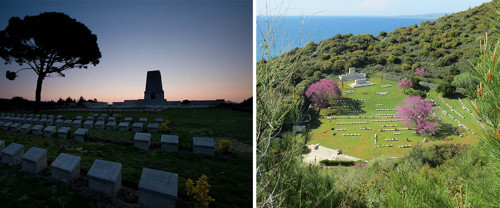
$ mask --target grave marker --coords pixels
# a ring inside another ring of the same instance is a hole
[[[140,148],[141,149],[148,150],[150,145],[150,140],[151,134],[147,133],[136,133],[134,137],[134,147]]]
[[[12,166],[19,165],[21,162],[21,158],[24,153],[24,145],[16,143],[11,143],[5,148],[1,151],[2,157],[2,163],[7,164],[12,167]]]
[[[214,148],[215,146],[213,138],[195,137],[193,137],[193,145],[194,153],[196,154],[209,155],[214,156]]]
[[[177,192],[178,176],[177,174],[163,171],[146,168],[143,169],[141,176],[138,187],[139,187],[139,204],[144,205],[148,207],[175,207],[177,196]]]
[[[77,156],[69,155],[70,154],[61,153],[54,161],[51,165],[51,179],[54,180],[64,183],[70,183],[75,179],[79,178],[80,176],[80,162],[81,158]]]
[[[43,134],[42,130],[43,132],[43,125],[35,125],[31,130],[33,135],[41,135]]]
[[[162,151],[173,152],[177,152],[178,150],[178,136],[176,135],[161,135],[161,149]]]
[[[29,173],[36,174],[44,170],[47,166],[47,150],[45,149],[40,148],[36,147],[31,147],[22,157],[22,168],[21,166],[22,171],[28,172]]]
[[[84,142],[88,135],[88,129],[83,128],[79,128],[75,131],[75,135],[74,137],[75,141],[77,141]]]
[[[42,131],[44,132],[44,136],[47,137],[53,137],[56,133],[56,127],[54,126],[48,126]]]
[[[87,177],[88,175],[89,188],[95,191],[103,193],[109,196],[116,196],[120,190],[122,186],[122,178],[121,174],[122,164],[120,163],[106,161],[97,159],[92,166],[88,172]]]
[[[65,139],[69,138],[69,134],[70,128],[68,127],[61,127],[57,132],[59,138]]]

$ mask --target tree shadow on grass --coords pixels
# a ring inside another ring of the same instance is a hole
[[[347,108],[329,109],[322,109],[328,111],[325,116],[350,116],[359,115],[365,113],[365,111],[363,111],[361,106],[363,102],[353,100],[349,102],[343,101],[345,102],[339,102],[332,105],[331,104],[332,107],[339,106],[347,106]],[[312,108],[310,109],[309,109],[308,113],[311,119],[309,123],[302,123],[298,125],[307,125],[310,130],[319,128],[320,127],[322,123],[320,120],[321,115],[320,115],[318,110]],[[345,99],[351,99],[349,98],[342,98]],[[351,112],[355,112],[356,113],[351,113]]]
[[[366,113],[362,108],[360,105],[364,105],[362,101],[353,100],[349,98],[344,97],[343,99],[346,100],[346,99],[351,101],[346,102],[346,101],[341,102],[337,102],[330,107],[348,106],[345,108],[343,108],[329,109],[330,112],[326,115],[330,116],[332,115],[343,116],[358,115]]]
[[[450,136],[455,134],[455,131],[457,131],[457,129],[450,125],[450,126],[447,125],[443,123],[439,123],[441,124],[438,124],[438,128],[436,129],[435,138],[444,139],[446,138],[444,137]]]
[[[310,109],[309,109],[308,113],[311,119],[308,125],[308,127],[310,130],[319,128],[321,124],[319,112],[318,110],[312,108]]]
[[[467,98],[467,96],[461,93],[457,92],[451,94],[446,96],[441,96],[449,99],[458,99],[458,98],[462,99]]]

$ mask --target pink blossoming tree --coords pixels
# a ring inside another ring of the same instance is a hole
[[[425,68],[417,68],[415,72],[413,73],[416,75],[421,75],[425,73],[426,72]]]
[[[312,84],[306,91],[305,93],[307,98],[311,100],[314,104],[314,106],[318,108],[322,108],[327,107],[330,102],[331,98],[339,99],[341,96],[341,92],[336,81],[331,80],[327,80],[321,79],[321,80],[317,82]]]
[[[406,78],[405,78],[403,79],[402,80],[402,81],[398,83],[397,87],[402,88],[404,91],[405,93],[405,90],[411,88],[412,86],[412,82]]]
[[[403,125],[407,128],[415,128],[415,131],[421,135],[425,135],[427,133],[435,133],[437,126],[435,123],[437,122],[437,118],[431,115],[437,110],[432,109],[433,103],[430,101],[421,99],[421,97],[415,96],[410,96],[405,99],[403,104],[397,106],[397,112],[395,116],[403,121]]]

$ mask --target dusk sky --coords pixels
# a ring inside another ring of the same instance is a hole
[[[446,13],[450,14],[456,12],[464,11],[468,9],[492,0],[306,0],[257,0],[257,15],[266,15],[266,12],[269,12],[273,15],[287,15],[303,15],[307,16],[311,15],[346,16],[390,16],[413,15],[417,15],[439,13]]]
[[[89,65],[89,69],[72,69],[65,71],[66,77],[46,78],[43,83],[42,100],[56,100],[70,96],[77,99],[80,95],[87,99],[96,98],[101,101],[111,102],[129,99],[143,99],[147,70],[161,70],[165,98],[170,101],[185,100],[223,99],[240,102],[252,96],[253,59],[252,4],[252,0],[215,0],[123,1],[114,0],[100,1],[61,1],[0,1],[0,31],[7,27],[9,18],[16,16],[23,18],[27,15],[37,15],[44,12],[62,12],[84,24],[97,36],[102,57],[98,66]],[[6,80],[5,75],[6,70],[15,71],[20,68],[17,64],[5,65],[0,57],[0,98],[11,98],[18,95],[34,101],[36,82],[36,73],[31,70],[22,70],[14,81]]]

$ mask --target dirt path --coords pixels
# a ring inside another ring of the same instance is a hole
[[[304,163],[317,164],[322,160],[333,160],[352,161],[357,161],[362,159],[346,155],[340,154],[338,154],[338,150],[332,149],[322,146],[318,144],[314,144],[312,145],[308,145],[308,146],[310,150],[307,154],[303,154],[303,161]]]

